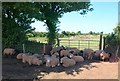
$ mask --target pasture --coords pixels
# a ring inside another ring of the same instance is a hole
[[[73,36],[69,37],[59,38],[60,42],[60,46],[64,45],[63,46],[71,47],[75,47],[81,50],[83,50],[85,48],[91,48],[95,50],[99,49],[99,35],[80,35],[76,36]],[[47,43],[47,38],[43,37],[32,37],[28,39],[30,40],[34,41],[32,40],[42,43]]]

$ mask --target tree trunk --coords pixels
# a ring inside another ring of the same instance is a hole
[[[46,22],[48,29],[48,36],[47,34],[48,40],[48,44],[52,45],[55,44],[56,32],[56,24],[53,22],[49,20],[46,20]]]

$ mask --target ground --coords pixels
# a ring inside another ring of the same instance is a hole
[[[45,65],[39,66],[30,66],[27,64],[22,63],[21,60],[14,59],[8,58],[3,58],[2,61],[2,78],[5,79],[36,79],[34,78],[43,79],[118,79],[118,62],[111,62],[113,63],[108,62],[96,61],[92,62],[86,61],[82,63],[78,63],[74,66],[73,67],[65,68],[62,66],[58,66],[54,68],[45,67]]]

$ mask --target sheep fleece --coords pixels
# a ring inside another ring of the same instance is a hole
[[[5,48],[3,52],[3,54],[5,54],[10,55],[15,54],[15,49],[9,48]]]

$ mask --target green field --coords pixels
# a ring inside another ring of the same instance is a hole
[[[80,49],[81,50],[83,50],[85,48],[91,48],[95,50],[99,49],[99,35],[81,35],[72,37],[59,38],[60,40],[60,46],[63,45],[63,46],[72,47],[76,47]],[[31,37],[33,38],[29,38],[29,40],[36,40],[38,42],[43,43],[47,43],[47,39],[43,37]]]
[[[43,37],[30,37],[32,38],[28,38],[28,40],[36,41],[42,43],[47,43],[47,38]]]

